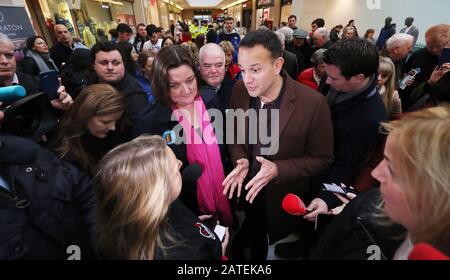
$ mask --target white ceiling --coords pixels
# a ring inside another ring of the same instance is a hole
[[[185,9],[189,9],[196,8],[194,9],[201,8],[216,8],[218,9],[237,1],[238,0],[168,0],[180,6]]]

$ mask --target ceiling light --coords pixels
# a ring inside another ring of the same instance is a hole
[[[222,0],[207,0],[209,1],[201,0],[186,0],[190,7],[212,7],[210,8],[216,7],[222,2],[224,1]]]

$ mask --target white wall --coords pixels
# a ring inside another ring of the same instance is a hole
[[[397,23],[397,32],[404,27],[404,19],[409,16],[415,17],[414,25],[418,27],[420,31],[418,43],[425,44],[424,34],[427,29],[435,24],[444,23],[450,24],[450,1],[446,0],[430,0],[426,1],[422,0],[293,0],[293,14],[297,15],[298,21],[298,25],[307,30],[310,30],[310,23],[316,18],[323,17],[326,22],[326,28],[330,29],[336,25],[341,24],[345,26],[350,19],[355,19],[359,34],[362,36],[368,28],[372,28],[376,30],[375,38],[377,37],[380,30],[384,25],[384,19],[390,15],[393,19],[393,23]],[[374,4],[371,10],[369,7],[370,3]]]

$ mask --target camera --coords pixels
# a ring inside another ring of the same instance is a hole
[[[4,118],[1,124],[1,132],[7,134],[11,134],[29,139],[36,142],[40,140],[42,136],[54,128],[58,122],[57,118],[46,94],[42,92],[23,97],[25,90],[22,86],[13,86],[0,88],[0,101],[3,102],[2,109],[4,113]]]

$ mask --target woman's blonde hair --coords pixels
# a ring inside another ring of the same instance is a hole
[[[142,259],[153,260],[157,246],[163,249],[162,240],[171,240],[165,221],[171,201],[172,180],[171,176],[173,169],[168,152],[167,146],[160,136],[141,136],[129,142],[121,145],[112,150],[103,158],[98,172],[95,178],[96,184],[95,190],[97,202],[97,213],[98,245],[102,256],[113,259]]]
[[[393,105],[393,97],[396,86],[395,83],[396,77],[395,66],[391,59],[387,57],[381,57],[380,55],[379,62],[379,70],[380,72],[388,77],[384,86],[385,86],[385,91],[382,97],[383,97],[383,102],[385,106],[386,112],[390,117]]]
[[[231,56],[233,56],[235,51],[234,48],[234,47],[230,41],[228,41],[224,40],[219,43],[219,45],[223,50],[226,54],[231,54]]]
[[[94,84],[85,88],[75,100],[73,104],[70,108],[63,116],[58,128],[58,135],[52,149],[62,158],[69,154],[79,165],[84,170],[93,175],[95,171],[96,163],[92,156],[88,153],[82,143],[81,137],[87,130],[87,123],[95,116],[111,114],[125,111],[125,99],[122,94],[113,87],[107,84]]]
[[[383,128],[391,134],[394,138],[391,149],[393,167],[408,199],[409,208],[417,219],[418,229],[411,233],[414,242],[427,242],[437,247],[445,253],[450,255],[450,130],[450,106],[431,108],[411,113],[399,120],[383,124]]]

